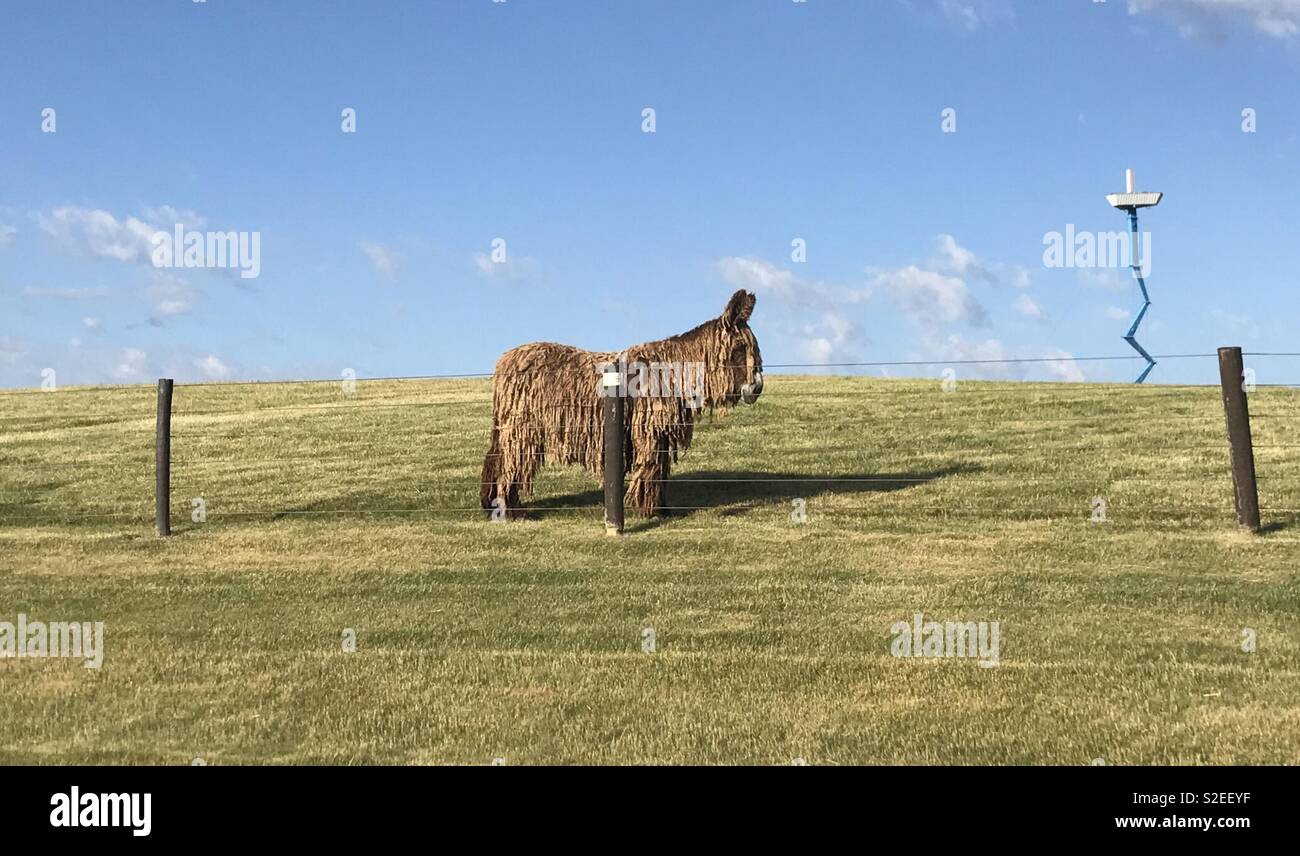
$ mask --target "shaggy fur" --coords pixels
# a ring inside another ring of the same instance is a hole
[[[742,399],[742,387],[761,393],[761,358],[757,341],[748,324],[756,296],[741,289],[733,295],[722,315],[687,332],[669,338],[633,346],[620,353],[598,353],[556,343],[532,343],[507,351],[495,365],[491,438],[481,477],[481,505],[491,512],[498,497],[504,497],[508,516],[520,516],[520,498],[530,494],[535,476],[544,462],[581,465],[599,478],[603,467],[603,413],[600,394],[601,368],[611,363],[703,363],[703,407],[697,408],[685,397],[624,397],[626,435],[624,472],[631,475],[624,503],[646,517],[660,512],[664,506],[664,486],[677,455],[690,447],[695,419],[704,410],[724,410]]]

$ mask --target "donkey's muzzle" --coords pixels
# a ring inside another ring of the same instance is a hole
[[[763,386],[762,372],[755,372],[754,377],[754,382],[751,384],[744,384],[741,388],[741,400],[746,404],[753,404],[762,392]]]

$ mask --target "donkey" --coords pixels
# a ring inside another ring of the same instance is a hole
[[[599,478],[603,468],[603,434],[602,375],[617,371],[625,419],[624,474],[631,474],[624,502],[646,518],[665,512],[665,486],[672,464],[691,444],[695,421],[704,411],[754,403],[763,390],[762,363],[758,342],[748,323],[757,300],[754,293],[736,290],[721,315],[682,334],[630,347],[621,352],[593,352],[566,345],[546,342],[526,344],[506,352],[496,363],[493,388],[493,415],[489,448],[483,464],[480,496],[482,508],[490,512],[502,506],[509,517],[522,516],[521,496],[529,496],[535,476],[544,462],[582,466]]]

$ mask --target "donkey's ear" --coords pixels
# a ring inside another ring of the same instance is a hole
[[[756,296],[752,293],[742,289],[735,292],[730,299],[721,317],[724,324],[730,327],[736,327],[746,323],[750,317],[756,302]]]

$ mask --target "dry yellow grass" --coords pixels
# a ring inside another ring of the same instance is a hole
[[[3,761],[220,763],[671,762],[738,763],[966,762],[979,763],[1294,763],[1300,760],[1300,480],[1300,394],[1262,389],[1252,399],[1266,533],[1244,534],[1234,525],[1221,406],[1215,388],[964,383],[948,395],[935,382],[771,376],[761,403],[701,426],[671,485],[673,504],[700,508],[662,521],[631,520],[623,540],[604,536],[597,486],[579,470],[544,470],[529,521],[490,524],[476,507],[491,408],[488,381],[362,382],[350,397],[335,384],[177,387],[173,539],[152,537],[152,388],[0,393],[0,619],[104,620],[107,654],[99,671],[70,660],[0,659]],[[1000,666],[892,658],[890,625],[918,612],[935,619],[1001,622]],[[1107,522],[1090,523],[1093,496],[1107,500]],[[208,522],[190,522],[190,499],[205,499]],[[807,500],[807,524],[791,522],[792,500]],[[641,652],[642,628],[655,628],[657,652]],[[1258,632],[1256,653],[1240,650],[1244,628]],[[356,630],[357,651],[342,651],[343,629]]]

